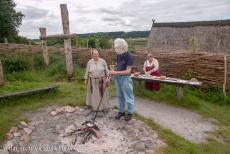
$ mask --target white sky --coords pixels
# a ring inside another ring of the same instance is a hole
[[[47,27],[47,34],[52,34],[63,33],[60,14],[60,4],[67,4],[70,22],[70,31],[73,33],[106,32],[113,31],[129,31],[150,30],[152,23],[152,19],[156,19],[156,22],[188,21],[211,20],[230,19],[230,0],[15,0],[17,5],[16,9],[22,12],[25,16],[23,23],[19,30],[21,35],[30,38],[39,38],[39,27]]]

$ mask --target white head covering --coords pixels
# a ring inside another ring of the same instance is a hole
[[[128,44],[124,39],[118,38],[114,40],[114,46],[116,54],[122,54],[128,51]]]

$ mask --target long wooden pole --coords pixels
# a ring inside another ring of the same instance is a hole
[[[4,86],[4,80],[3,69],[2,64],[0,59],[0,87]]]
[[[42,49],[44,61],[45,65],[48,66],[49,64],[49,56],[48,51],[47,44],[45,40],[41,40]],[[45,37],[46,35],[46,28],[39,28],[41,36],[41,37]]]
[[[4,43],[8,44],[6,43],[8,43],[8,39],[6,38],[4,38]]]
[[[69,37],[68,39],[64,39],[64,49],[66,60],[66,65],[68,80],[71,80],[73,77],[73,62],[72,55],[71,40]],[[67,6],[66,4],[62,4],[60,5],[62,21],[63,30],[64,34],[70,34],[69,23],[69,18],[68,13]]]
[[[225,54],[224,59],[224,78],[223,91],[224,96],[226,97],[226,89],[227,75],[227,57]]]

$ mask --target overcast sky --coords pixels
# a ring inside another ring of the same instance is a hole
[[[70,31],[73,33],[105,32],[114,31],[129,31],[150,30],[152,23],[152,19],[156,19],[156,22],[188,21],[211,20],[230,19],[230,0],[15,0],[17,5],[16,9],[25,15],[22,26],[20,28],[20,34],[29,38],[39,38],[39,27],[47,27],[47,34],[52,34],[63,33],[60,14],[60,4],[67,4],[70,21]]]

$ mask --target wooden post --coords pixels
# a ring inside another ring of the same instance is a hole
[[[6,38],[4,38],[4,42],[7,44],[8,43],[8,39]]]
[[[4,86],[4,82],[3,69],[2,64],[0,59],[0,87]]]
[[[176,85],[176,96],[178,100],[181,100],[183,96],[183,90],[182,86]]]
[[[42,49],[44,61],[45,65],[48,66],[49,64],[49,58],[47,44],[45,40],[41,40]],[[39,28],[41,36],[41,37],[45,37],[46,35],[46,28]]]
[[[73,77],[73,64],[72,55],[71,40],[69,37],[68,39],[64,39],[64,49],[66,60],[66,65],[68,80],[71,80]],[[64,34],[70,34],[69,24],[69,20],[67,6],[66,4],[62,4],[60,5],[61,11],[62,22],[63,30]]]
[[[76,37],[75,44],[76,48],[78,48],[78,39]]]
[[[87,49],[88,47],[88,38],[87,40]]]
[[[226,89],[227,75],[227,57],[225,54],[224,59],[224,78],[223,91],[224,96],[226,97]]]
[[[31,40],[30,38],[28,44],[31,45],[32,43],[31,44]]]

